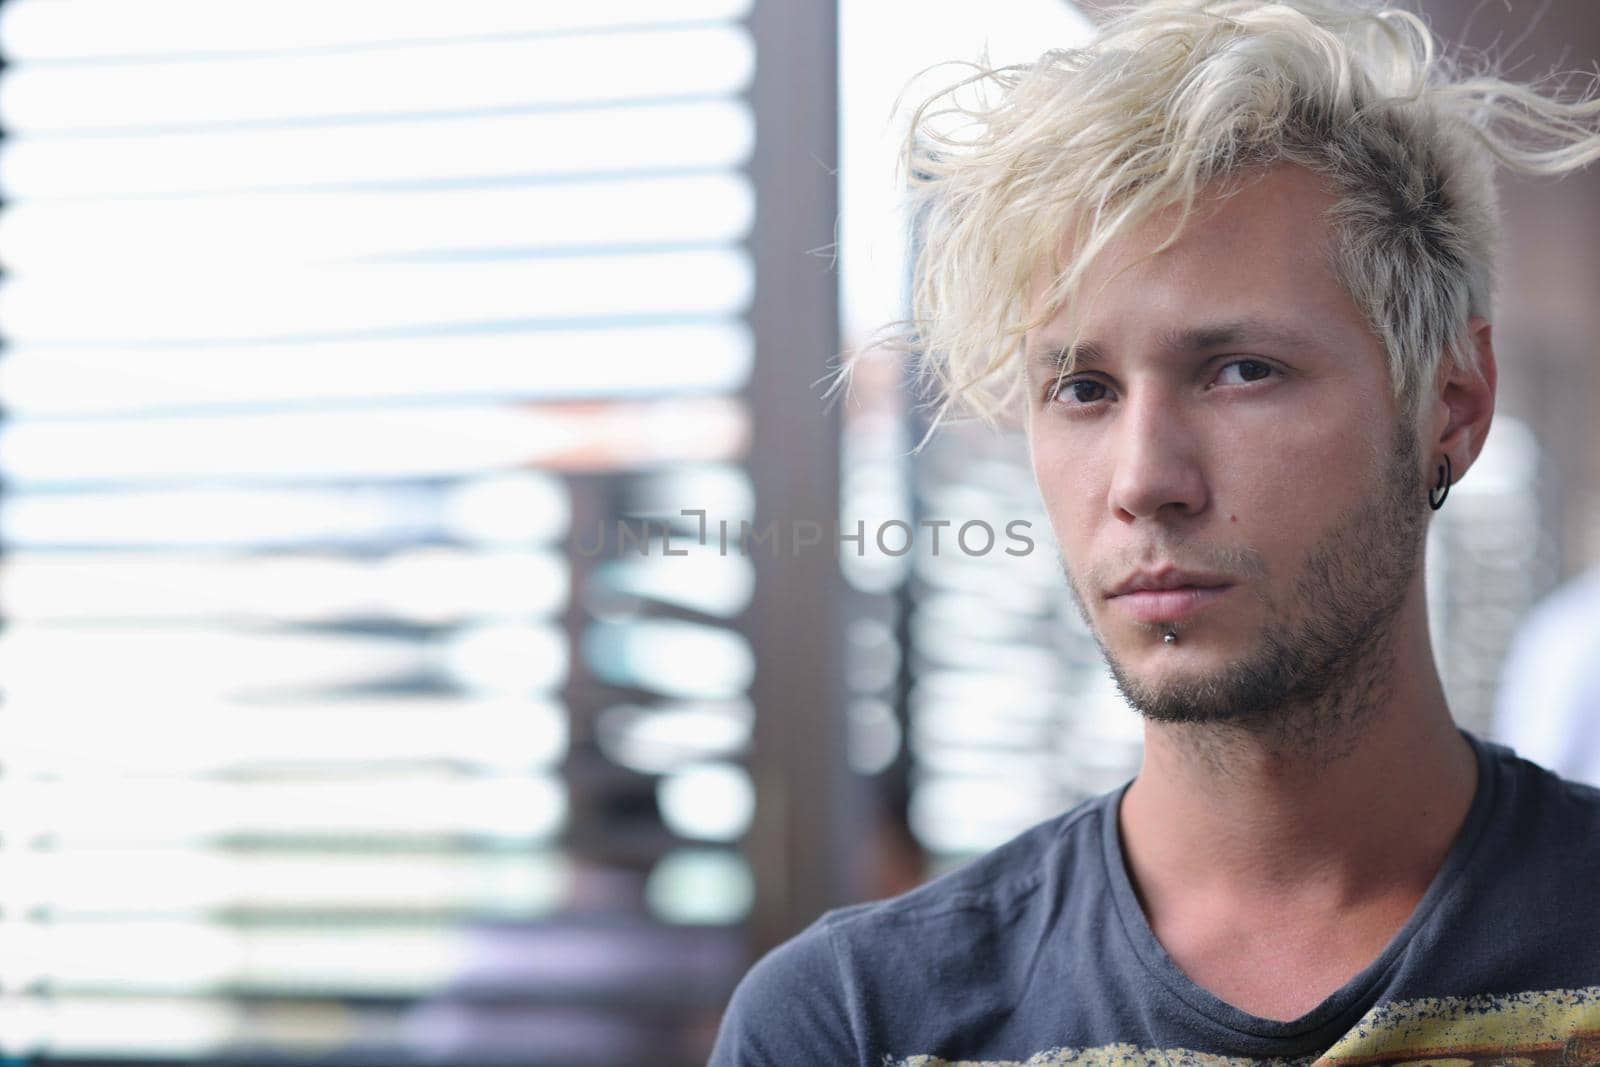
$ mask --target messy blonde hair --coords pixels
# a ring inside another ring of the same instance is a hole
[[[1345,0],[1152,0],[1116,9],[1088,47],[1047,52],[1034,63],[991,69],[984,65],[916,108],[903,155],[919,226],[910,320],[899,325],[898,344],[914,354],[918,381],[938,405],[929,433],[952,410],[970,410],[991,424],[1015,404],[1027,384],[1019,355],[1025,333],[1074,305],[1085,270],[1109,242],[1161,211],[1177,208],[1169,246],[1209,185],[1278,163],[1298,164],[1323,178],[1336,200],[1330,216],[1333,269],[1382,341],[1401,410],[1413,410],[1443,360],[1477,371],[1468,318],[1489,313],[1497,228],[1496,165],[1527,174],[1561,174],[1600,157],[1599,102],[1517,84],[1441,56],[1426,24],[1411,12]],[[1036,303],[1029,288],[1042,268],[1050,285]]]

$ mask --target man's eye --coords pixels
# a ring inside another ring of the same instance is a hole
[[[1107,393],[1106,385],[1093,380],[1080,379],[1062,383],[1049,391],[1051,399],[1068,401],[1074,404],[1092,404],[1104,398]]]
[[[1246,359],[1233,361],[1222,368],[1218,381],[1227,384],[1224,379],[1234,374],[1239,382],[1252,382],[1261,380],[1273,373],[1274,369],[1271,365],[1261,360]]]

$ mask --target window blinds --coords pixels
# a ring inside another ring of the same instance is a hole
[[[614,518],[745,506],[752,269],[743,243],[752,223],[749,0],[532,4],[501,0],[10,0],[0,5],[0,266],[0,618],[0,1054],[49,1060],[269,1058],[347,1061],[606,1062],[694,1055],[672,1012],[730,979],[714,933],[745,916],[751,878],[733,847],[748,822],[749,647],[730,621],[750,600],[748,565],[703,551],[689,560],[578,551]],[[640,794],[650,831],[631,852],[615,845]]]

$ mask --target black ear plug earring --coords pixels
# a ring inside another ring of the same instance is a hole
[[[1429,502],[1432,509],[1436,511],[1442,507],[1449,493],[1452,480],[1451,460],[1446,453],[1443,457],[1443,464],[1439,467],[1438,476],[1438,484],[1429,491]]]

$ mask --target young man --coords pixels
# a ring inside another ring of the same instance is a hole
[[[987,410],[1020,401],[1036,475],[1073,593],[1127,698],[1146,718],[1145,763],[1132,783],[1033,829],[968,866],[895,900],[834,911],[756,965],[733,996],[712,1062],[716,1065],[1434,1063],[1600,1063],[1600,797],[1455,728],[1431,657],[1422,577],[1427,518],[1478,456],[1493,417],[1496,365],[1488,314],[1495,213],[1491,162],[1550,173],[1600,156],[1590,105],[1564,104],[1491,78],[1451,81],[1417,19],[1330,0],[1158,0],[1119,16],[1090,47],[990,75],[1003,92],[956,136],[919,129],[915,165],[930,206],[916,293],[919,350],[948,400]]]

